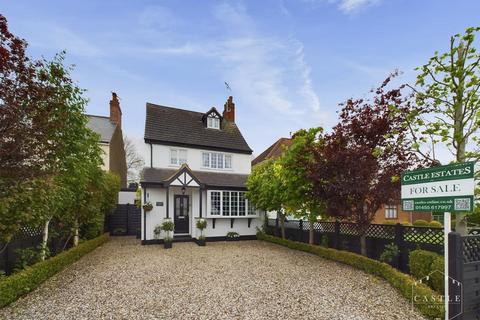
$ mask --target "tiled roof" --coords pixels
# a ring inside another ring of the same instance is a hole
[[[191,171],[192,173],[200,182],[208,187],[228,187],[245,188],[245,186],[248,175],[238,174],[225,173],[201,171]],[[173,176],[178,170],[174,169],[152,168],[145,168],[143,172],[143,176],[142,183],[146,183],[163,184]]]
[[[252,161],[252,166],[253,166],[264,161],[265,160],[273,158],[277,158],[282,154],[284,147],[289,147],[292,143],[292,139],[288,138],[281,138],[278,140],[258,156]]]
[[[87,115],[89,120],[86,127],[100,135],[100,141],[103,142],[109,143],[114,133],[116,128],[116,124],[110,121],[109,117],[92,115]]]
[[[145,140],[146,142],[150,141],[174,145],[198,147],[215,150],[220,150],[250,154],[252,151],[243,137],[235,123],[222,120],[221,130],[207,128],[202,120],[204,113],[197,112],[163,106],[147,103],[146,107]]]

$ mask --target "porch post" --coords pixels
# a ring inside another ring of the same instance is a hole
[[[144,208],[143,210],[143,216],[144,220],[143,227],[144,234],[143,236],[143,240],[146,241],[146,212]],[[146,201],[146,197],[147,189],[145,186],[143,195],[144,197],[144,202],[143,202],[145,205]]]
[[[199,192],[199,217],[202,218],[202,189],[200,185]]]
[[[167,186],[166,189],[166,218],[169,218],[169,186]]]

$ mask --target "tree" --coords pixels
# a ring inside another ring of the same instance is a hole
[[[51,192],[54,188],[53,176],[58,169],[59,164],[57,155],[68,141],[63,141],[62,131],[67,127],[63,115],[58,109],[58,104],[54,103],[56,99],[56,86],[50,81],[45,60],[32,60],[26,56],[27,43],[9,32],[6,18],[0,14],[0,197],[2,201],[0,208],[0,239],[7,242],[24,225],[38,225],[50,214]],[[54,77],[61,82],[63,74],[54,73]]]
[[[479,139],[480,115],[480,57],[474,43],[476,34],[480,28],[468,28],[463,35],[457,34],[451,37],[448,51],[441,54],[435,52],[434,56],[424,65],[418,68],[420,72],[417,78],[416,87],[412,87],[416,94],[416,101],[420,109],[410,115],[406,122],[411,131],[414,149],[429,160],[435,160],[435,154],[424,151],[425,144],[429,141],[434,147],[437,143],[446,146],[453,156],[455,162],[475,161],[480,159]],[[456,230],[463,234],[467,233],[466,222],[463,214],[457,214],[456,223]]]
[[[404,171],[419,163],[418,158],[405,138],[408,130],[404,125],[405,118],[411,111],[411,106],[407,97],[402,96],[401,88],[388,89],[388,85],[396,73],[386,79],[378,89],[372,91],[374,95],[372,99],[349,100],[344,104],[340,114],[340,121],[325,138],[325,145],[317,148],[315,152],[315,162],[310,168],[310,176],[314,182],[314,194],[320,199],[325,201],[328,215],[357,223],[360,228],[362,254],[366,256],[366,232],[376,212],[381,206],[399,198],[400,182],[399,175]]]
[[[252,171],[247,180],[247,186],[248,190],[246,196],[255,206],[257,208],[267,212],[275,210],[280,218],[282,238],[285,238],[285,229],[284,225],[285,221],[285,210],[284,205],[286,197],[285,181],[281,176],[281,167],[275,160],[271,159],[263,162],[255,166]]]
[[[289,213],[291,212],[298,216],[304,217],[306,216],[309,222],[309,243],[314,245],[314,223],[320,215],[325,213],[325,207],[324,202],[313,193],[313,184],[307,169],[313,165],[315,160],[314,155],[315,148],[319,149],[323,147],[322,128],[312,128],[307,130],[300,130],[293,135],[291,145],[283,151],[282,156],[277,160],[277,164],[281,167],[281,177],[285,196],[284,205]]]
[[[138,153],[134,144],[132,140],[131,140],[125,135],[123,139],[124,141],[124,148],[126,157],[127,167],[127,180],[130,182],[138,182],[140,178],[140,173],[143,168],[145,163],[143,157]]]

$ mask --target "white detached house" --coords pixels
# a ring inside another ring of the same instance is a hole
[[[251,150],[235,123],[235,105],[231,96],[225,104],[222,115],[214,107],[205,113],[196,112],[147,103],[146,108],[145,141],[150,152],[149,167],[144,169],[142,183],[142,203],[152,203],[153,209],[147,212],[143,209],[141,237],[143,244],[157,242],[154,235],[154,229],[166,218],[172,218],[174,223],[174,240],[185,240],[197,238],[201,233],[196,227],[196,219],[205,218],[208,224],[204,234],[208,240],[223,240],[228,232],[237,232],[242,239],[255,238],[257,226],[262,224],[258,213],[245,197],[247,178],[251,171]]]

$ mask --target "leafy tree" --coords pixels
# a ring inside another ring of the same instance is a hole
[[[480,56],[475,45],[475,37],[480,28],[467,28],[464,35],[458,34],[451,36],[449,50],[442,54],[435,52],[434,56],[424,65],[418,68],[420,72],[417,78],[416,87],[412,88],[416,94],[416,101],[419,108],[405,120],[411,131],[414,149],[429,160],[435,160],[434,146],[438,144],[446,146],[453,156],[455,162],[475,161],[480,159],[479,139],[480,115]],[[467,234],[466,223],[463,214],[457,214],[456,221],[456,230],[463,234]],[[433,149],[429,151],[425,151],[425,143],[431,143]]]
[[[320,215],[325,213],[325,207],[324,202],[313,193],[313,183],[309,176],[308,168],[312,166],[315,160],[314,153],[314,148],[322,148],[323,145],[322,128],[313,128],[306,130],[300,130],[293,135],[292,140],[292,144],[284,150],[281,157],[277,159],[277,163],[281,168],[281,177],[285,196],[284,205],[289,213],[291,212],[298,216],[307,217],[309,224],[309,243],[314,244],[314,223]]]
[[[285,238],[285,209],[284,204],[287,196],[286,194],[285,181],[282,177],[281,167],[274,159],[269,159],[255,166],[252,171],[247,180],[247,186],[248,190],[246,196],[255,206],[257,208],[267,212],[272,211],[276,211],[280,219],[282,238]]]
[[[366,255],[366,232],[377,210],[383,205],[399,198],[400,182],[399,176],[401,172],[406,170],[418,163],[418,159],[405,137],[408,131],[404,124],[405,118],[411,111],[411,107],[407,97],[402,96],[401,88],[388,89],[388,85],[396,73],[386,79],[378,89],[372,91],[374,95],[372,99],[349,100],[344,104],[340,114],[340,121],[325,138],[325,145],[317,148],[315,152],[315,162],[310,168],[310,175],[314,182],[314,192],[317,197],[325,201],[328,215],[357,223],[360,227],[362,255]]]

